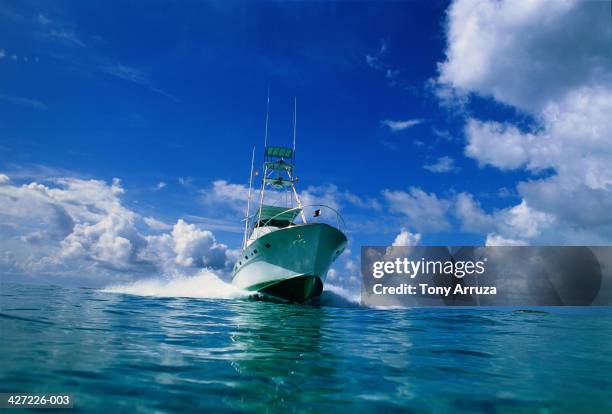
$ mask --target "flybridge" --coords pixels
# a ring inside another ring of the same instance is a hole
[[[265,155],[266,159],[264,163],[264,167],[271,170],[278,171],[285,171],[289,172],[293,170],[294,164],[294,150],[286,147],[281,147],[274,146],[270,147],[265,147]]]
[[[264,176],[264,183],[270,185],[275,188],[291,187],[294,183],[294,181],[291,177],[294,167],[294,150],[286,147],[273,146],[265,147],[265,158],[264,167],[265,171]],[[281,176],[273,177],[268,176],[267,171],[285,172],[290,177],[287,179]]]

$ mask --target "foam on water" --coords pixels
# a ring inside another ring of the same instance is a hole
[[[164,297],[182,297],[206,299],[237,299],[246,298],[256,295],[252,292],[244,291],[225,281],[217,274],[209,270],[203,270],[195,276],[178,275],[166,278],[153,278],[137,281],[132,283],[112,286],[103,289],[103,292],[129,294],[141,296]],[[360,302],[359,294],[355,294],[344,288],[327,283],[321,296],[315,303],[326,306],[347,307],[359,306]]]
[[[361,307],[360,295],[358,293],[354,293],[344,288],[332,284],[326,283],[324,286],[324,290],[318,301],[319,304],[327,306],[344,307]]]
[[[182,297],[197,298],[220,299],[234,299],[247,297],[253,294],[237,288],[233,285],[224,281],[216,274],[209,270],[203,270],[195,276],[176,276],[165,279],[157,278],[142,280],[129,284],[112,286],[104,289],[104,292],[129,294],[143,296],[166,297]]]

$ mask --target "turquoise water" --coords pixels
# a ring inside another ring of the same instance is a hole
[[[242,299],[226,300],[142,297],[87,289],[10,285],[1,285],[0,334],[0,392],[73,392],[76,412],[172,412],[176,411],[247,412],[311,412],[554,413],[579,413],[612,412],[612,312],[604,310],[563,310],[550,313],[532,313],[503,310],[420,309],[379,309],[284,305]]]

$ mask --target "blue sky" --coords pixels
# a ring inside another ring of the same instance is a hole
[[[348,221],[354,260],[360,245],[390,245],[401,232],[426,244],[529,243],[610,242],[610,216],[605,214],[611,175],[605,168],[571,181],[574,173],[563,168],[565,156],[587,158],[588,165],[605,166],[608,125],[576,103],[576,94],[600,101],[602,113],[609,109],[609,19],[598,17],[609,8],[606,3],[520,6],[505,2],[426,2],[239,2],[139,3],[11,2],[0,5],[0,171],[14,189],[36,181],[50,188],[63,187],[59,180],[102,180],[108,190],[114,178],[120,179],[118,201],[126,211],[167,224],[149,228],[137,218],[134,225],[141,236],[169,229],[179,219],[214,233],[215,241],[234,249],[242,236],[230,229],[239,219],[243,199],[227,197],[228,192],[238,194],[247,180],[251,148],[255,145],[261,156],[267,87],[271,98],[270,143],[290,144],[292,99],[298,97],[297,159],[301,188],[318,200],[334,200]],[[564,126],[550,116],[552,106],[562,114],[576,114],[602,127],[592,136],[571,138],[594,143],[576,150],[565,139]],[[596,221],[583,220],[580,211],[567,211],[556,195],[564,191],[579,193],[600,216]],[[20,249],[16,237],[25,237],[12,226],[4,249]],[[577,62],[566,72],[557,68],[568,60]],[[550,22],[545,28],[533,23],[542,15]],[[2,222],[9,227],[19,221],[6,214]],[[571,229],[567,235],[555,230],[555,226]],[[564,39],[563,27],[576,29]],[[536,199],[538,194],[552,194],[547,200]],[[595,20],[590,31],[585,22]],[[507,16],[518,16],[511,25]]]

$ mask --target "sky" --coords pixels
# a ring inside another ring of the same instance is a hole
[[[155,276],[191,275],[206,267],[226,278],[240,245],[252,147],[261,163],[267,94],[270,90],[270,144],[291,145],[292,100],[297,97],[297,172],[302,199],[338,207],[347,222],[348,249],[329,274],[330,283],[351,289],[359,285],[359,250],[362,245],[421,244],[463,245],[570,244],[600,245],[612,243],[612,55],[610,2],[459,0],[420,2],[147,2],[3,2],[0,6],[0,276],[13,282],[100,286]]]

